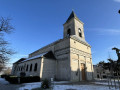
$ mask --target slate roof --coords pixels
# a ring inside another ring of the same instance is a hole
[[[67,22],[71,19],[76,17],[77,18],[78,18],[74,12],[75,11],[72,11],[66,22]]]
[[[17,61],[14,63],[18,63],[23,61],[27,58],[22,58]]]
[[[37,55],[30,58],[24,59],[26,60],[20,61],[23,62],[28,61],[34,59],[41,57],[47,53],[43,53],[38,55]]]
[[[51,52],[53,51],[48,51],[50,52],[47,52],[34,56],[30,58],[28,58],[24,60],[20,61],[20,63],[23,62],[31,60],[42,57],[42,56],[48,58],[52,59],[56,59],[53,53]]]

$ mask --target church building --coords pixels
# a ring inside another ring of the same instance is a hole
[[[12,75],[19,76],[22,74],[20,73],[25,73],[25,76],[40,76],[41,80],[46,79],[54,78],[54,80],[71,81],[77,81],[92,80],[93,78],[93,68],[91,52],[91,46],[86,42],[84,32],[84,23],[81,21],[79,19],[73,11],[72,12],[66,22],[63,24],[64,28],[63,35],[63,39],[60,39],[38,50],[31,53],[30,53],[28,58],[23,58],[14,63],[13,66],[12,71]]]

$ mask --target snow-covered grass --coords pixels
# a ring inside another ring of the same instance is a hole
[[[10,83],[3,78],[0,78],[0,84],[8,84]]]
[[[54,81],[54,84],[58,84],[57,83],[59,84],[64,83],[71,83],[68,81]]]
[[[108,84],[107,82],[90,82],[93,84],[85,85],[59,85],[65,83],[70,83],[67,81],[61,81],[59,82],[54,82],[53,90],[68,90],[66,89],[72,90],[120,90],[118,88],[116,89],[115,88],[109,89]],[[35,82],[33,83],[25,83],[20,86],[23,86],[18,89],[20,90],[31,90],[35,88],[40,88],[41,84],[41,82]],[[0,78],[0,84],[9,84],[9,82],[7,82],[4,78]],[[102,85],[97,85],[100,84]],[[58,85],[55,85],[56,84]]]
[[[53,90],[68,90],[66,89],[73,90],[109,90],[109,87],[108,86],[104,86],[90,85],[54,85]],[[40,84],[27,84],[23,87],[19,88],[19,90],[31,90],[31,89],[40,87]],[[111,90],[116,90],[114,89],[116,88],[112,88]],[[119,90],[119,89],[115,89],[117,90]]]
[[[107,85],[108,85],[108,82],[92,82],[95,84]]]
[[[41,86],[41,82],[36,82],[34,83],[26,83],[22,84],[25,86],[19,88],[19,90],[30,90],[35,88],[39,88]]]
[[[104,85],[96,85],[98,83],[98,84],[100,84],[100,83],[97,82],[97,83],[95,82],[95,84],[89,84],[89,85],[55,85],[53,86],[53,90],[66,90],[69,89],[69,90],[119,90],[119,89],[115,89],[115,88],[109,89],[109,87],[107,85],[105,85],[106,83],[103,83]],[[41,82],[37,82],[37,83],[35,82],[35,83],[25,83],[23,84],[24,86],[19,88],[19,90],[30,90],[35,88],[40,88],[41,85]],[[54,84],[56,83],[58,84],[59,83],[60,84],[60,83],[66,83],[67,82],[61,81],[61,82],[55,82]],[[101,84],[102,84],[102,83]]]
[[[68,88],[69,90],[109,90],[109,87],[108,86],[97,86],[97,85],[55,85],[53,90],[67,90]],[[114,88],[110,90],[115,90]],[[116,90],[117,90],[117,89]]]
[[[113,80],[109,81],[109,84],[107,79],[106,79],[102,80],[96,80],[96,82],[91,82],[91,83],[104,85],[110,85],[111,87],[111,85],[115,87],[114,85],[116,85],[118,87],[119,86],[118,81],[118,80],[113,81],[115,80]]]

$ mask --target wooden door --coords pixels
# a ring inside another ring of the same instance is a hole
[[[81,63],[81,68],[82,80],[86,80],[85,69],[85,64]]]

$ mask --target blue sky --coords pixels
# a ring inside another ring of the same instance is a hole
[[[120,0],[0,0],[0,16],[7,17],[11,17],[12,19],[11,23],[15,28],[16,30],[11,34],[5,36],[5,38],[11,43],[9,47],[13,49],[18,53],[12,56],[11,57],[10,63],[14,62],[20,58],[25,57],[32,52],[52,42],[61,38],[63,38],[63,25],[69,16],[73,9],[76,14],[80,20],[84,23],[84,28],[86,41],[92,46],[92,54],[93,64],[95,64],[102,60],[108,61],[107,60],[107,58],[110,57],[116,60],[117,58],[115,52],[110,49],[115,46],[119,48],[120,48],[120,14],[118,14],[118,10],[120,9]]]

